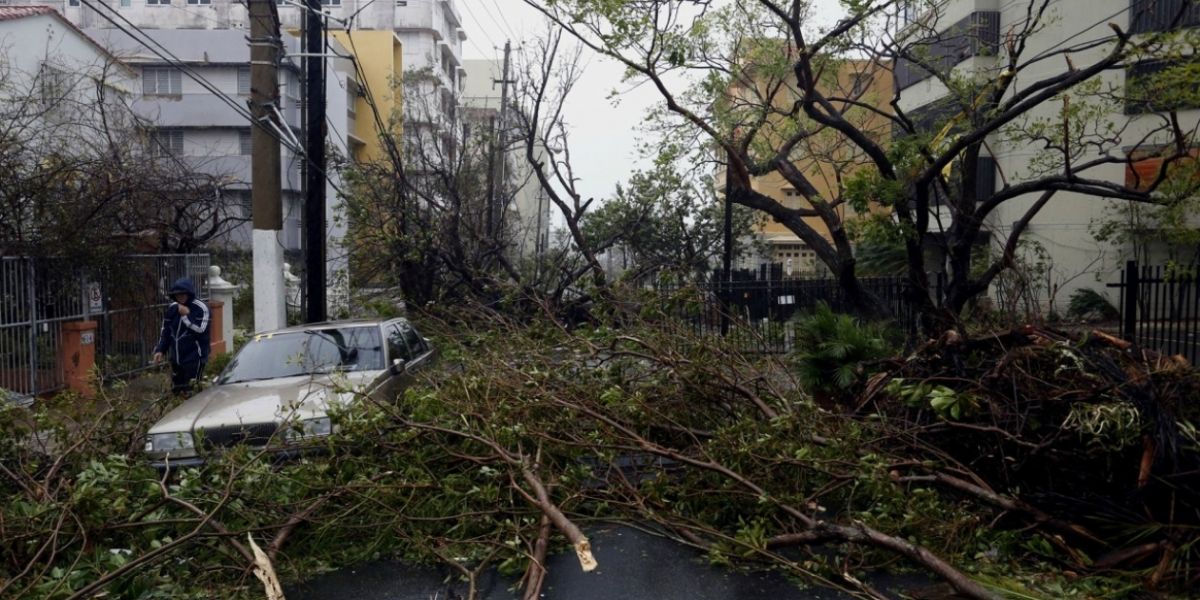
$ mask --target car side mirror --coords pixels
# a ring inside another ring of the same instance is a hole
[[[406,360],[399,358],[393,360],[389,370],[394,375],[399,375],[403,374],[406,370]]]

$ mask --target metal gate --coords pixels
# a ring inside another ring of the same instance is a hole
[[[202,297],[207,297],[208,255],[137,255],[124,257],[102,273],[90,273],[62,259],[44,259],[24,257],[0,257],[0,399],[26,401],[38,395],[61,390],[65,384],[60,354],[63,322],[97,320],[96,361],[104,378],[128,374],[148,367],[151,352],[158,335],[166,290],[177,277],[188,276],[195,282]]]

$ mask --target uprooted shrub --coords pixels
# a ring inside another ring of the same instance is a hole
[[[68,398],[0,415],[2,542],[0,546],[0,597],[76,598],[103,590],[113,597],[261,597],[261,588],[249,573],[247,534],[265,549],[285,581],[307,578],[331,568],[383,557],[446,564],[465,581],[469,597],[477,574],[495,565],[533,598],[540,591],[544,553],[572,546],[587,566],[587,523],[596,518],[638,522],[700,548],[713,562],[774,567],[807,581],[869,594],[862,579],[875,568],[922,568],[948,581],[966,597],[992,598],[1011,588],[1024,597],[1082,597],[1128,588],[1129,582],[1081,570],[1075,580],[1050,574],[1063,551],[1030,540],[1054,538],[1017,500],[996,490],[993,499],[1009,508],[943,486],[964,477],[959,461],[901,443],[912,434],[884,419],[832,415],[809,401],[789,368],[770,356],[741,355],[651,314],[652,327],[627,316],[620,327],[567,330],[548,320],[518,325],[491,313],[459,314],[421,327],[442,349],[442,366],[394,402],[361,401],[334,414],[337,432],[320,443],[324,453],[281,464],[240,449],[164,480],[140,461],[140,433],[167,407],[108,391],[93,405]],[[1015,515],[1012,529],[994,530],[988,524],[1004,513]]]

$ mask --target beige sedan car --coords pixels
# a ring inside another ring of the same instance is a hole
[[[212,385],[189,399],[160,419],[146,434],[145,451],[152,465],[161,469],[202,464],[206,455],[240,444],[284,455],[299,453],[314,439],[330,435],[334,429],[327,412],[335,405],[348,403],[364,394],[383,400],[395,398],[411,380],[412,375],[432,362],[436,352],[406,319],[346,321],[304,325],[256,335],[246,343]]]

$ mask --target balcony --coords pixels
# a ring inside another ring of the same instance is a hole
[[[1200,4],[1190,0],[1130,0],[1130,33],[1147,33],[1200,26]]]
[[[974,56],[993,55],[998,51],[1000,16],[998,11],[976,11],[929,39],[917,41],[907,49],[908,56],[897,59],[895,70],[896,89],[902,90],[932,76],[931,70],[937,73],[947,73],[956,65]]]

